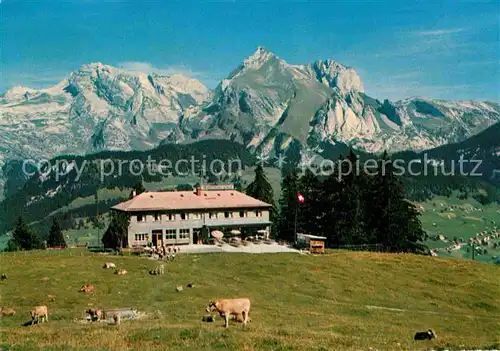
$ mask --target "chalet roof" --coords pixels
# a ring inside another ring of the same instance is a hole
[[[216,191],[210,190],[208,191],[202,191],[198,194],[194,191],[151,192],[144,192],[127,201],[123,202],[112,207],[112,209],[129,212],[140,211],[183,210],[192,209],[212,209],[243,208],[254,208],[271,207],[271,205],[242,193],[235,190],[218,190]]]

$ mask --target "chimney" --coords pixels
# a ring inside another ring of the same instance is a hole
[[[195,193],[197,196],[201,196],[201,187],[196,187]]]

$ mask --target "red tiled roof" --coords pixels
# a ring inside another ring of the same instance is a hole
[[[196,195],[195,191],[154,192],[144,192],[127,201],[123,202],[112,207],[112,209],[129,212],[138,211],[171,210],[202,209],[233,208],[248,208],[271,207],[271,205],[242,193],[235,190],[225,190],[215,191],[201,191],[201,195]]]

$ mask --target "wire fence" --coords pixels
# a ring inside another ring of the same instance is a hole
[[[363,244],[361,245],[344,245],[330,246],[329,249],[343,250],[358,251],[367,251],[384,252],[386,249],[384,245],[382,244]]]

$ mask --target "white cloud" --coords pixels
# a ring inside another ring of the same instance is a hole
[[[422,36],[440,36],[453,34],[461,32],[465,30],[464,28],[456,28],[454,29],[446,29],[432,30],[416,32],[417,35]]]

